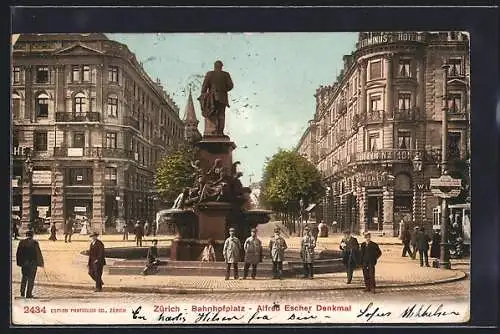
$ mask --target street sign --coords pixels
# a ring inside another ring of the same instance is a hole
[[[447,192],[445,192],[441,190],[438,188],[432,188],[431,191],[434,196],[441,198],[453,198],[457,197],[460,193],[460,189],[453,189]]]
[[[448,187],[452,188],[457,187],[455,188],[460,188],[462,184],[462,180],[453,178],[449,175],[444,175],[438,178],[431,178],[430,181],[430,187]]]

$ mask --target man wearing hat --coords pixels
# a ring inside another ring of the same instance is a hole
[[[308,278],[312,279],[313,277],[314,250],[316,246],[316,241],[315,237],[311,234],[311,230],[309,226],[305,226],[304,230],[305,234],[301,240],[301,246],[300,253],[303,264],[304,269],[304,273],[303,278]]]
[[[229,232],[229,237],[225,241],[223,249],[223,254],[227,267],[225,279],[227,280],[229,279],[231,266],[233,266],[234,272],[234,279],[239,279],[238,272],[238,263],[240,259],[241,248],[241,244],[239,240],[235,235],[235,229],[230,227]]]
[[[136,246],[142,247],[142,239],[144,235],[144,228],[140,220],[137,220],[137,221],[134,228],[136,242]]]
[[[256,235],[256,228],[251,228],[251,236],[247,238],[244,244],[245,258],[244,272],[243,279],[246,279],[248,275],[249,267],[252,266],[252,270],[251,275],[252,279],[255,279],[257,270],[258,263],[262,262],[262,243]]]
[[[88,272],[91,277],[95,282],[95,292],[101,292],[103,283],[102,278],[103,268],[106,263],[105,258],[104,245],[98,238],[99,233],[93,232],[90,236],[92,239],[89,250]]]
[[[414,229],[411,234],[410,243],[412,250],[411,257],[413,260],[416,259],[417,249],[417,236],[419,228],[418,226],[415,226]]]
[[[284,239],[280,235],[280,229],[276,228],[274,231],[274,237],[271,238],[269,245],[270,254],[273,264],[272,271],[273,269],[273,279],[281,279],[283,270],[282,264],[284,259],[284,253],[287,248],[287,245]]]
[[[366,292],[370,291],[375,294],[375,289],[376,285],[375,280],[375,266],[379,257],[382,255],[381,251],[377,243],[373,242],[371,239],[371,234],[368,232],[364,234],[365,240],[361,245],[361,260]]]
[[[353,236],[351,234],[349,230],[345,230],[343,239],[341,241],[340,248],[342,252],[342,260],[347,272],[347,284],[350,284],[352,280],[354,270],[357,266],[359,262],[359,244],[357,239]]]
[[[37,267],[44,267],[44,260],[39,245],[38,241],[33,239],[33,231],[29,229],[26,233],[26,238],[19,242],[16,254],[16,259],[17,265],[21,267],[22,276],[21,285],[21,297],[33,298],[32,293],[37,270]]]

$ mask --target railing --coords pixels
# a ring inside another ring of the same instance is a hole
[[[379,150],[363,152],[359,152],[351,155],[351,161],[361,162],[372,161],[405,161],[412,160],[416,156],[417,152],[421,154],[424,151],[418,150],[413,150],[391,149],[387,149],[385,150]]]
[[[384,111],[382,110],[371,110],[373,111],[368,111],[366,118],[366,123],[378,123],[383,121],[383,115]]]
[[[448,118],[451,120],[466,120],[468,119],[468,115],[465,109],[450,108],[448,111]]]
[[[416,117],[418,110],[417,108],[413,108],[411,109],[396,109],[394,112],[394,120],[405,121],[412,121],[416,120],[417,117]]]
[[[124,117],[124,122],[123,124],[127,126],[130,126],[138,130],[139,128],[139,121],[129,116],[125,116],[127,117]]]
[[[119,148],[110,148],[94,147],[76,148],[58,147],[54,147],[54,157],[77,157],[100,158],[113,158],[130,159],[134,159],[134,155],[132,151]]]
[[[100,114],[96,112],[84,112],[80,113],[62,112],[56,112],[56,122],[100,122]]]

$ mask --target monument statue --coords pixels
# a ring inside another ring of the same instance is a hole
[[[222,70],[223,64],[220,60],[217,60],[214,65],[214,70],[207,72],[202,85],[201,94],[199,98],[203,117],[205,118],[205,135],[220,136],[224,136],[225,118],[225,111],[226,107],[229,107],[228,98],[228,93],[233,87],[233,83],[230,74]]]

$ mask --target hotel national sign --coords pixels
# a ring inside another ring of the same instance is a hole
[[[367,38],[360,40],[357,44],[357,48],[362,48],[374,45],[387,43],[398,42],[402,42],[415,41],[419,42],[423,40],[422,35],[415,33],[406,33],[394,33],[378,35]]]

